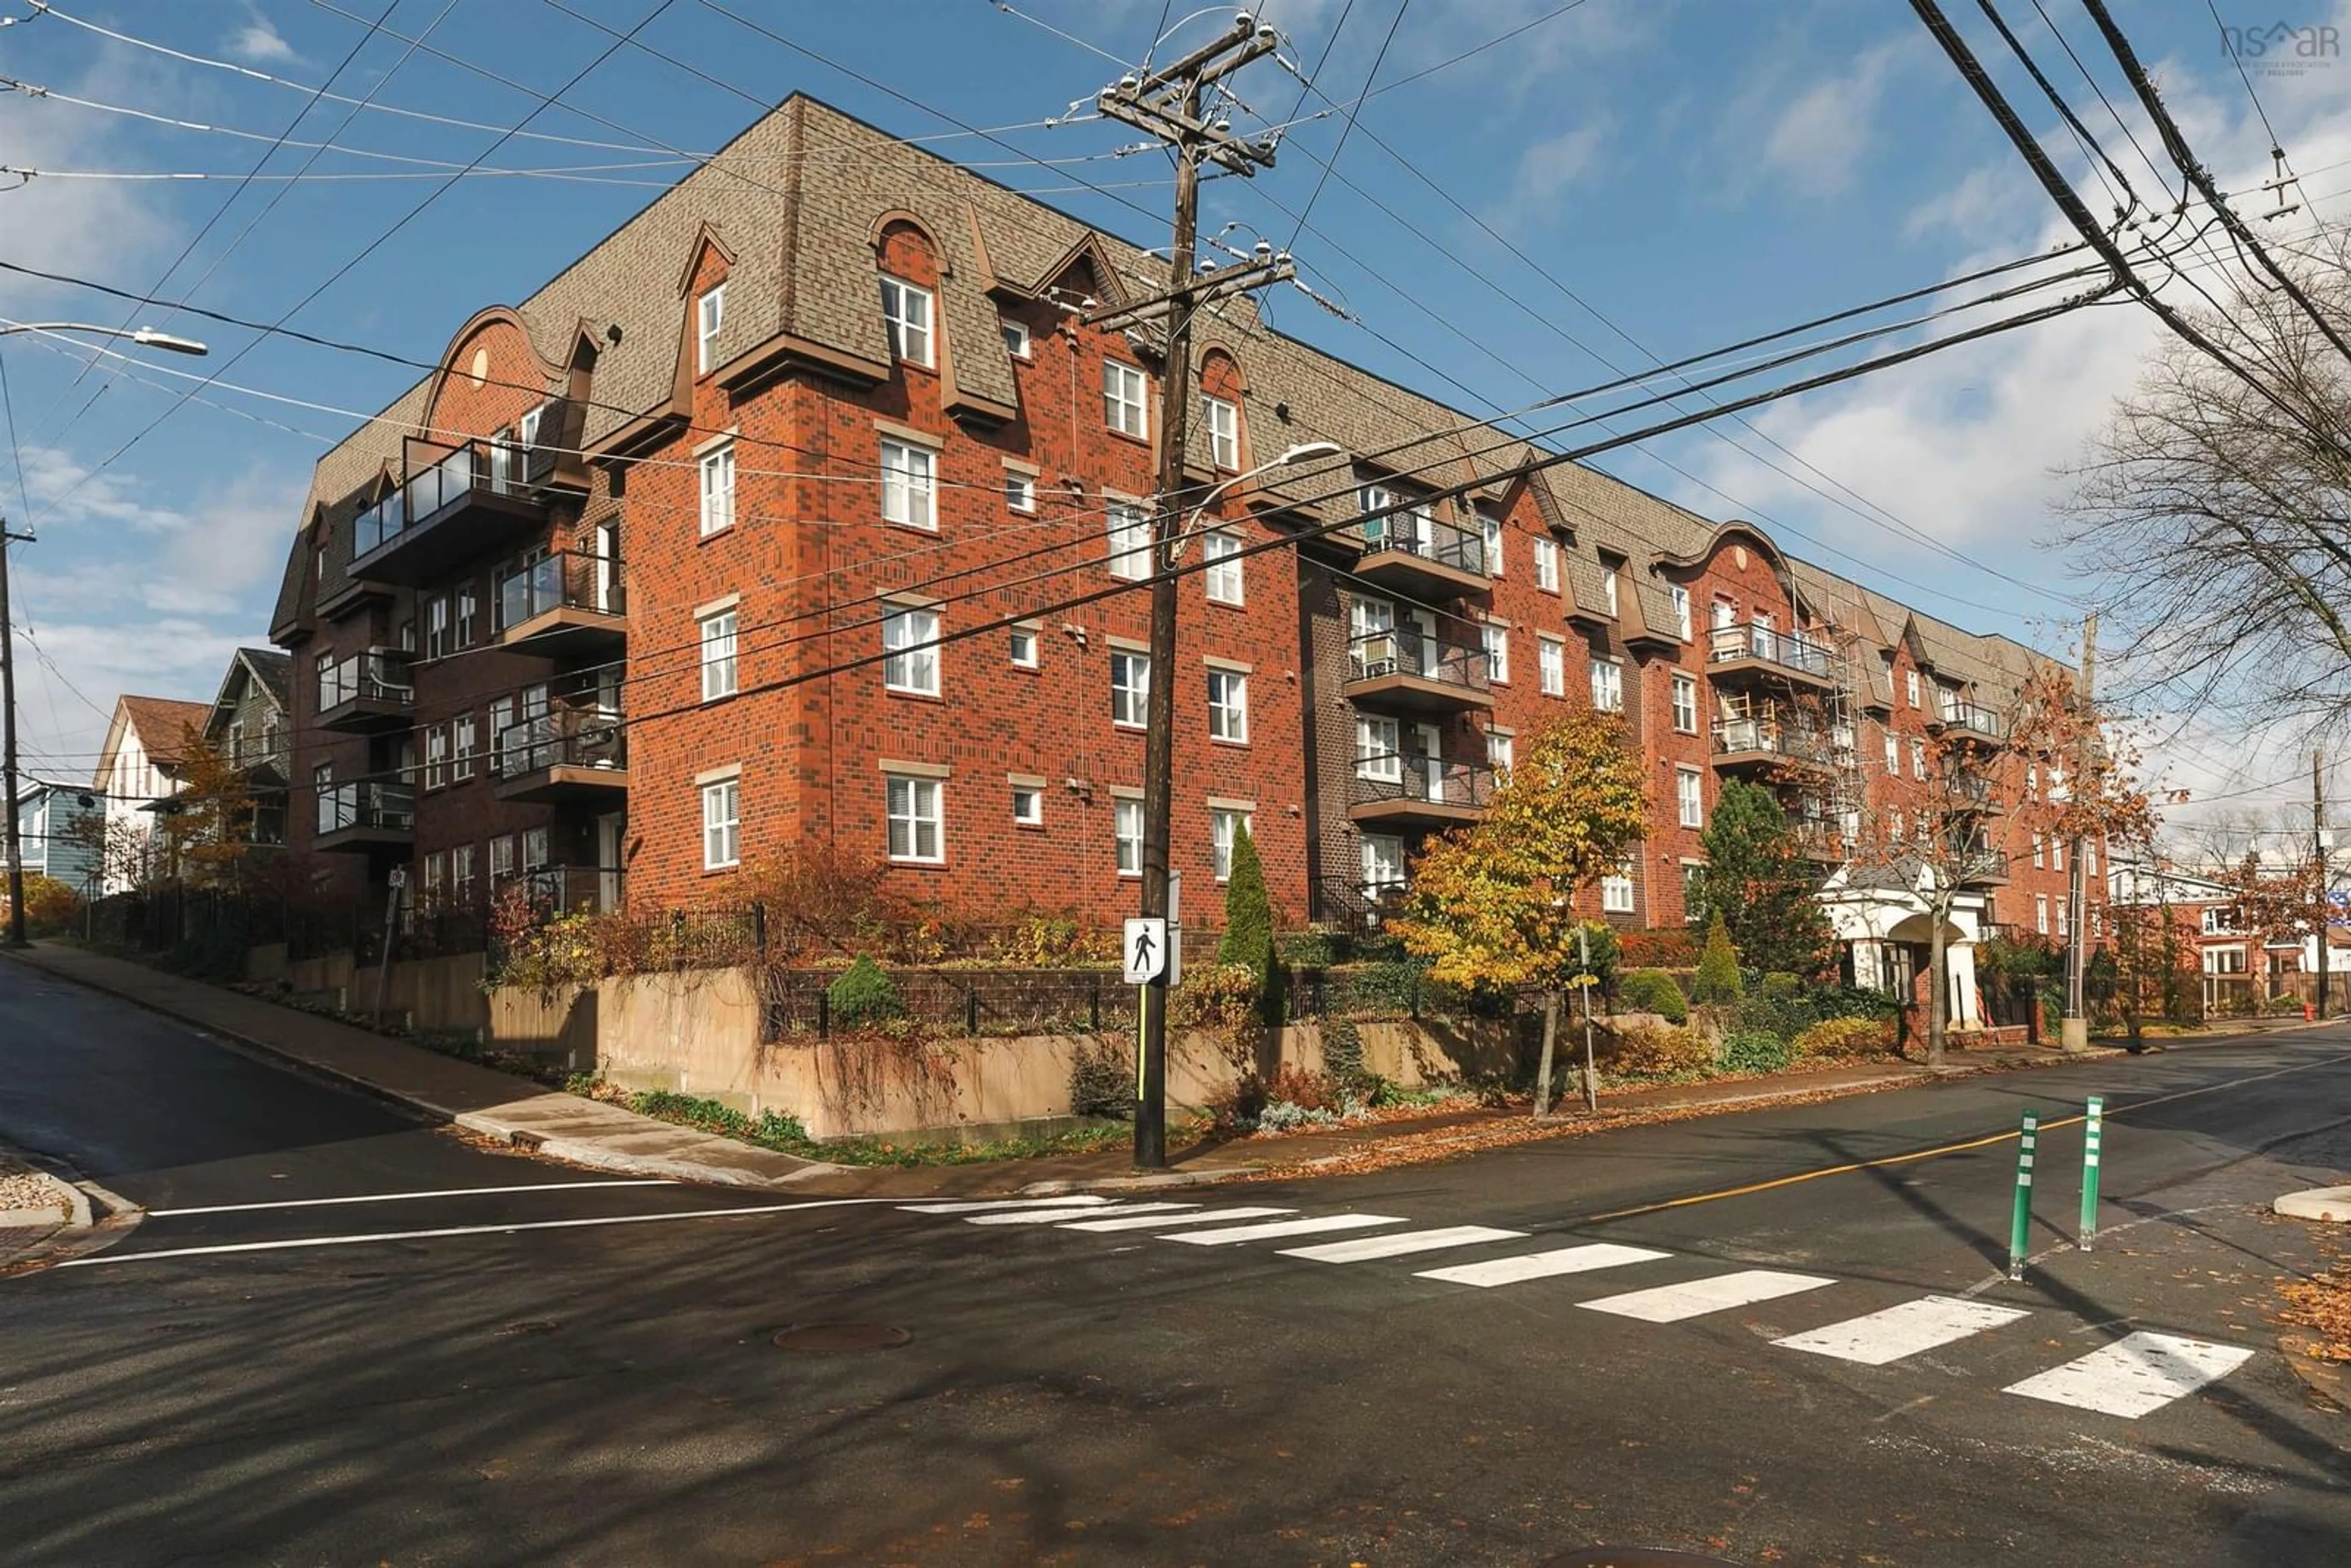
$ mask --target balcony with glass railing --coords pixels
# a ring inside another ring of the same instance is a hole
[[[1349,819],[1365,827],[1398,831],[1434,829],[1478,821],[1489,803],[1495,786],[1494,770],[1486,764],[1393,753],[1358,756],[1349,790]]]
[[[1446,714],[1493,706],[1489,658],[1482,645],[1465,643],[1432,631],[1403,627],[1358,633],[1350,640],[1348,673],[1342,695],[1364,707],[1423,714]]]
[[[355,517],[350,577],[412,587],[431,582],[483,556],[513,549],[546,528],[549,514],[538,488],[554,465],[551,449],[475,440],[451,449],[416,472],[402,487]]]
[[[528,561],[498,576],[494,602],[500,644],[550,657],[611,653],[626,641],[626,599],[620,559],[587,551],[559,551]]]
[[[1422,512],[1398,512],[1363,520],[1364,551],[1355,568],[1355,574],[1403,595],[1423,600],[1441,600],[1487,592],[1492,587],[1482,534],[1441,521]]]
[[[1828,771],[1835,766],[1835,752],[1829,736],[1782,718],[1756,716],[1724,719],[1713,727],[1714,766],[1726,770],[1750,768],[1789,767],[1814,771]]]
[[[1927,721],[1928,727],[1951,737],[1997,744],[2006,737],[2006,726],[1998,714],[1973,703],[1953,698],[1945,700],[1938,709],[1930,709]]]
[[[499,888],[518,883],[534,903],[551,912],[610,912],[621,908],[623,873],[617,868],[560,864],[536,867],[498,879]]]
[[[557,706],[503,727],[494,737],[492,766],[495,792],[500,800],[554,804],[584,804],[623,800],[629,784],[623,717],[618,708],[591,704]]]
[[[1744,677],[1822,689],[1834,686],[1832,651],[1828,646],[1804,635],[1756,622],[1714,626],[1708,630],[1708,677],[1717,683]]]
[[[402,729],[413,721],[415,701],[412,655],[399,650],[377,648],[360,652],[317,668],[315,727],[342,733],[361,734]]]
[[[414,821],[414,786],[403,782],[354,781],[320,787],[316,791],[316,833],[312,847],[322,852],[347,852],[404,849],[413,843]]]

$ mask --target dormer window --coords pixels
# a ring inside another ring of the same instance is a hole
[[[716,362],[716,345],[723,326],[726,287],[722,282],[700,295],[696,308],[696,375],[708,374]]]
[[[927,368],[934,366],[933,297],[930,291],[904,280],[885,275],[881,279],[883,307],[893,358]]]
[[[1028,361],[1032,358],[1030,329],[1027,324],[1007,318],[1000,318],[999,326],[1004,343],[1008,353],[1017,360]]]
[[[1228,400],[1205,394],[1202,399],[1203,420],[1213,465],[1221,471],[1238,471],[1239,465],[1238,435],[1239,423],[1238,405]]]

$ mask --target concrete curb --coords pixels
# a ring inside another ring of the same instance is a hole
[[[190,1018],[130,992],[26,958],[25,965],[48,977],[128,1002],[209,1039],[224,1042],[311,1078],[351,1090],[436,1124],[453,1125],[524,1151],[588,1168],[610,1173],[756,1189],[778,1189],[803,1180],[840,1174],[850,1167],[812,1161],[785,1176],[767,1176],[698,1161],[635,1155],[602,1148],[590,1140],[547,1136],[489,1112],[457,1112],[418,1094],[401,1092],[230,1029]],[[753,1148],[723,1137],[644,1118],[653,1125],[688,1136],[705,1137],[726,1145]],[[545,1088],[540,1093],[556,1096],[565,1092]],[[582,1099],[583,1107],[599,1103]]]
[[[1098,1178],[1061,1178],[1032,1182],[1018,1189],[1020,1197],[1052,1197],[1081,1192],[1146,1191],[1221,1184],[1259,1175],[1266,1167],[1263,1164],[1246,1166],[1189,1172],[1174,1172]]]
[[[2285,1218],[2325,1222],[2351,1223],[2351,1185],[2306,1190],[2281,1197],[2273,1202],[2273,1211]]]
[[[98,1183],[71,1175],[69,1168],[48,1157],[14,1147],[5,1151],[56,1195],[59,1207],[0,1215],[0,1228],[6,1228],[5,1221],[19,1213],[34,1215],[62,1214],[64,1219],[47,1234],[0,1259],[0,1278],[36,1272],[68,1260],[109,1248],[134,1230],[144,1218],[144,1209]]]

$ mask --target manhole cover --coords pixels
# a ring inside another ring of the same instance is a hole
[[[845,1353],[896,1348],[910,1343],[911,1336],[905,1329],[872,1322],[823,1322],[790,1327],[774,1333],[773,1343],[778,1348],[804,1353]]]

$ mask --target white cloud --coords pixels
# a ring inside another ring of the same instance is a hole
[[[1819,80],[1782,110],[1765,138],[1762,152],[1766,164],[1782,174],[1800,193],[1819,198],[1840,194],[1853,185],[1863,154],[1876,141],[1872,122],[1894,71],[1912,51],[1907,40],[1869,48],[1855,59],[1851,70]]]
[[[1540,226],[1551,215],[1543,211],[1591,172],[1614,127],[1607,120],[1593,120],[1553,137],[1529,144],[1520,157],[1509,203],[1511,213],[1531,220],[1528,226]]]
[[[248,5],[246,25],[233,33],[224,47],[235,57],[255,65],[297,63],[299,57],[257,5]]]

